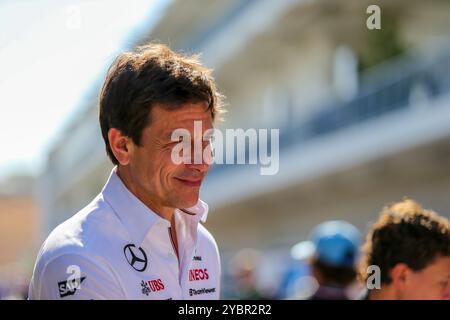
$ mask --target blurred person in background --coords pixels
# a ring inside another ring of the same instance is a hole
[[[0,300],[23,300],[27,298],[28,294],[28,277],[24,273],[20,271],[20,267],[16,265],[12,265],[6,267],[0,268]]]
[[[260,252],[254,249],[243,249],[238,252],[235,255],[231,260],[230,265],[235,287],[234,297],[241,300],[259,300],[272,298],[264,293],[259,286],[258,275],[259,268],[262,262],[262,257]]]
[[[178,54],[163,44],[150,44],[122,54],[115,61],[108,72],[100,96],[100,125],[108,155],[115,166],[101,193],[86,207],[52,231],[39,252],[29,290],[29,299],[218,299],[220,292],[220,260],[216,241],[200,222],[205,222],[209,207],[199,199],[199,189],[209,169],[209,162],[202,157],[211,153],[210,142],[204,140],[205,131],[212,128],[214,120],[222,110],[221,97],[217,90],[210,70],[202,66],[197,57]],[[194,161],[174,163],[172,150],[180,143],[193,144],[200,137],[200,148],[182,156],[197,160],[197,153],[201,152],[200,162]],[[190,134],[188,141],[173,141],[172,134],[179,128]],[[194,131],[194,121],[201,121],[203,132]]]
[[[360,267],[360,275],[367,284],[368,290],[361,298],[372,300],[413,300],[418,299],[429,300],[450,299],[450,229],[449,220],[430,210],[426,210],[414,200],[408,199],[386,206],[382,211],[378,220],[373,225],[367,236],[363,249],[363,254]],[[372,265],[378,268],[379,274],[367,271]],[[379,288],[372,287],[379,276]]]
[[[327,221],[318,225],[312,230],[309,241],[304,241],[299,243],[292,248],[291,253],[293,257],[302,260],[309,257],[310,276],[303,276],[296,280],[296,291],[293,296],[287,298],[292,299],[327,300],[348,300],[356,298],[357,294],[360,290],[357,281],[357,274],[356,265],[359,254],[359,250],[361,239],[360,231],[350,223],[343,221]]]
[[[310,268],[309,262],[305,259],[292,256],[292,253],[290,258],[285,264],[285,269],[282,273],[280,282],[276,292],[276,299],[302,299],[305,295],[307,298],[310,294],[310,291],[307,290],[313,286],[310,285],[316,283],[314,279],[311,279]],[[303,243],[307,244],[307,240]]]

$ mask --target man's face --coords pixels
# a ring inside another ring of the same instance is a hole
[[[194,136],[194,121],[201,121],[202,127],[202,137],[206,130],[212,129],[213,123],[211,111],[207,109],[207,103],[189,103],[181,106],[175,110],[168,110],[157,105],[151,110],[151,124],[144,129],[142,134],[141,145],[135,147],[131,156],[129,165],[132,178],[138,189],[139,198],[149,201],[157,210],[161,207],[178,208],[187,208],[195,205],[199,198],[199,192],[200,186],[210,166],[203,162],[199,164],[193,164],[194,150],[193,144]],[[184,129],[189,131],[191,139],[192,159],[191,164],[175,164],[172,158],[172,149],[180,142],[171,140],[172,132],[177,129]],[[209,146],[209,141],[202,141],[202,151]]]
[[[425,268],[419,271],[415,272],[414,271],[410,272],[405,280],[405,285],[402,291],[402,299],[414,300],[418,299],[425,300],[433,300],[450,299],[450,257],[438,257],[435,261]]]

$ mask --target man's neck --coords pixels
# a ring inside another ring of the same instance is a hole
[[[124,184],[129,191],[135,196],[151,210],[162,218],[169,221],[171,225],[170,232],[171,241],[172,241],[176,255],[179,257],[178,243],[177,236],[175,218],[175,209],[159,205],[149,197],[146,193],[141,191],[142,189],[133,181],[132,176],[126,168],[119,166],[117,170],[117,174]]]
[[[391,286],[385,286],[384,288],[380,289],[373,289],[369,291],[369,300],[397,300],[398,298],[397,294]]]
[[[160,204],[156,201],[149,197],[147,193],[142,191],[135,181],[133,181],[132,176],[127,169],[127,168],[119,166],[117,169],[117,174],[124,184],[129,191],[135,196],[151,210],[162,218],[172,223],[174,216],[175,208],[166,207]]]

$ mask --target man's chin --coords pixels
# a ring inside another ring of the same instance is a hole
[[[178,203],[177,207],[181,209],[185,209],[190,208],[196,205],[199,199],[199,195],[197,193],[196,195],[192,195],[178,198],[177,205]]]

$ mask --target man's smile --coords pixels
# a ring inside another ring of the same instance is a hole
[[[179,181],[184,184],[188,186],[195,187],[196,187],[200,186],[203,180],[203,177],[189,178],[179,178],[175,177],[176,180]]]

